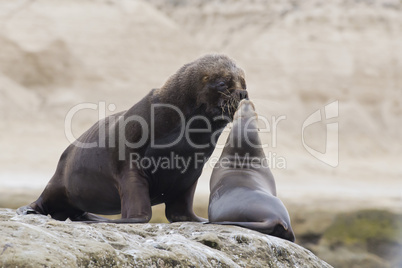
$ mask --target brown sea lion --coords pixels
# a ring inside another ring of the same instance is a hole
[[[240,100],[247,97],[244,73],[228,56],[218,54],[205,56],[185,65],[172,75],[160,89],[154,89],[130,109],[105,118],[94,125],[65,150],[60,159],[55,173],[38,199],[29,205],[18,209],[18,214],[38,213],[46,215],[50,214],[54,219],[63,220],[69,218],[75,221],[83,221],[129,223],[144,223],[151,219],[151,206],[162,203],[166,205],[165,215],[170,222],[181,221],[202,221],[206,220],[195,215],[192,208],[195,189],[204,164],[213,152],[217,140],[225,125],[231,120]],[[91,213],[108,215],[121,213],[122,219],[110,220]]]
[[[232,129],[227,140],[225,147],[219,160],[216,164],[212,173],[210,183],[210,195],[208,211],[208,215],[210,223],[218,224],[235,225],[258,231],[270,235],[276,236],[293,242],[295,238],[291,225],[289,215],[284,205],[279,198],[276,197],[276,188],[273,176],[268,166],[266,157],[261,145],[261,142],[258,134],[257,117],[253,103],[248,100],[242,100],[239,105],[238,109],[234,116]]]

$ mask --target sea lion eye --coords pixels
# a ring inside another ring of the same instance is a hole
[[[222,81],[223,82],[219,82],[218,84],[218,88],[221,89],[225,89],[226,87],[226,83]]]

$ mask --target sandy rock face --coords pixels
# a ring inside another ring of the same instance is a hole
[[[17,216],[14,210],[2,209],[0,213],[0,225],[2,231],[0,235],[0,266],[17,266],[21,267],[30,266],[85,266],[89,267],[108,266],[123,266],[134,265],[138,267],[148,267],[152,265],[159,267],[331,267],[307,250],[293,243],[280,239],[237,227],[223,226],[193,223],[157,224],[90,224],[56,221],[45,216],[34,215],[22,216]]]
[[[152,59],[156,61],[169,62],[180,59],[183,51],[192,51],[185,47],[194,45],[180,30],[177,25],[147,3],[140,1],[86,1],[85,3],[76,1],[62,2],[55,4],[50,1],[43,0],[26,3],[19,1],[9,5],[0,0],[3,9],[0,13],[0,44],[2,48],[0,55],[0,71],[23,86],[31,88],[58,88],[73,87],[74,82],[83,85],[91,85],[98,80],[118,79],[123,81],[132,79],[133,74],[140,72],[142,77],[147,76],[148,72],[143,72],[144,65]],[[183,42],[171,44],[170,40],[174,40],[180,38]],[[161,43],[165,50],[161,51]]]

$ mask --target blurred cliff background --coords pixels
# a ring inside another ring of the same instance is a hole
[[[202,0],[100,1],[0,0],[0,207],[16,208],[35,200],[52,176],[60,155],[69,144],[64,127],[66,114],[77,104],[105,102],[116,106],[108,114],[127,109],[140,100],[150,89],[159,87],[182,65],[206,53],[220,52],[234,58],[239,66],[245,70],[248,90],[259,115],[268,119],[286,116],[278,125],[276,132],[261,132],[261,139],[269,145],[265,150],[271,157],[278,194],[288,208],[299,243],[336,267],[402,267],[402,217],[402,141],[402,1],[351,0],[333,1],[316,0],[298,1],[239,0],[235,1]],[[326,121],[315,123],[305,128],[302,140],[302,125],[311,114],[338,100],[339,116],[331,120],[339,125],[339,143],[326,144]],[[198,214],[206,217],[211,167],[207,165],[198,184],[195,205]],[[73,118],[73,132],[76,138],[99,119],[98,111],[89,109],[78,112]],[[304,145],[317,151],[338,155],[339,163],[333,167],[317,159],[306,150]],[[165,221],[162,206],[155,208],[153,221]],[[221,137],[221,145],[226,141],[227,130]],[[219,157],[221,151],[218,147],[213,155]]]

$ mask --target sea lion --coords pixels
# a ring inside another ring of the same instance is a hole
[[[276,197],[276,188],[273,176],[267,164],[267,160],[258,134],[257,117],[253,103],[248,100],[242,100],[234,116],[232,128],[223,151],[212,172],[210,183],[210,195],[208,211],[209,222],[216,224],[236,225],[261,232],[270,235],[276,236],[293,242],[295,238],[290,222],[290,217],[284,205],[279,198]]]
[[[233,60],[224,55],[215,54],[205,56],[185,65],[172,75],[160,89],[155,89],[128,110],[112,115],[96,123],[65,150],[61,156],[55,173],[38,199],[29,205],[18,209],[17,213],[21,214],[38,213],[48,215],[57,220],[90,221],[94,222],[145,223],[151,219],[151,206],[162,203],[166,205],[165,215],[170,222],[183,221],[202,221],[206,220],[195,215],[192,208],[194,192],[204,164],[213,152],[217,140],[225,125],[231,120],[240,100],[247,97],[246,85],[243,70],[237,67]],[[110,220],[91,213],[108,215],[121,213],[121,219]]]

